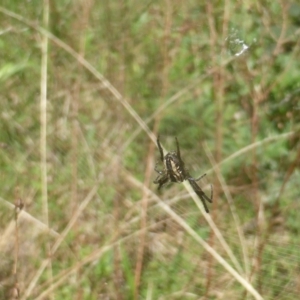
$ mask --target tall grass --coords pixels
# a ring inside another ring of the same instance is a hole
[[[299,292],[299,223],[298,218],[299,110],[299,5],[294,1],[242,3],[233,1],[200,4],[196,1],[145,2],[121,1],[53,1],[41,3],[33,1],[16,4],[5,0],[1,7],[1,61],[0,70],[1,96],[0,159],[1,173],[0,299],[283,299],[295,299]],[[187,184],[167,185],[160,194],[152,182],[155,177],[154,165],[158,156],[155,143],[158,133],[162,136],[163,146],[171,151],[176,135],[182,148],[182,156],[192,175],[208,174],[200,183],[205,191],[209,191],[209,183],[213,183],[214,199],[209,216]]]

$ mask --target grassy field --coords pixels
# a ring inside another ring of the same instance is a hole
[[[296,1],[170,1],[95,1],[91,0],[81,1],[14,1],[2,0],[0,8],[0,251],[0,299],[104,299],[276,299],[295,300],[300,292],[299,216],[300,206],[300,144],[299,140],[300,120],[300,4]],[[210,214],[205,212],[201,202],[187,183],[167,185],[159,191],[153,182],[157,176],[154,167],[159,158],[156,142],[157,135],[167,151],[176,149],[175,136],[179,140],[182,158],[193,177],[208,174],[198,183],[208,196],[213,186],[213,203],[209,204]]]

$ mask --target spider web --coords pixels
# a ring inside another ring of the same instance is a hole
[[[173,221],[166,217],[164,230],[151,236],[154,245],[151,249],[167,267],[171,264],[174,269],[174,273],[181,272],[186,275],[191,274],[185,280],[180,276],[182,284],[181,292],[187,293],[192,290],[198,295],[204,294],[208,276],[211,276],[210,289],[210,295],[222,298],[237,299],[243,295],[245,291],[241,290],[237,283],[214,261],[209,256],[196,242],[183,231],[181,231]],[[245,244],[249,257],[250,281],[260,292],[264,299],[295,299],[299,293],[300,283],[299,271],[300,261],[298,250],[299,241],[297,237],[291,237],[287,224],[280,224],[263,244],[264,244],[263,252],[260,258],[258,255],[258,244],[259,238],[258,233],[255,227],[251,231],[247,230],[247,222],[242,226],[245,231]],[[230,262],[230,259],[218,241],[216,237],[212,237],[211,232],[207,225],[201,219],[202,215],[187,205],[189,195],[182,194],[182,200],[175,201],[170,200],[173,209],[181,216],[203,237],[214,246],[217,252]],[[243,254],[241,249],[240,240],[234,227],[234,223],[228,224],[228,220],[226,226],[221,221],[218,227],[228,245],[233,251],[239,262],[243,265]],[[294,200],[298,195],[296,191],[290,191],[284,195]],[[183,253],[187,254],[188,258],[186,261]],[[174,261],[170,261],[170,257],[174,257]],[[165,244],[161,239],[166,238]]]
[[[46,255],[42,248],[46,240],[55,243],[77,210],[96,186],[96,192],[81,212],[61,245],[53,255],[54,273],[54,283],[68,270],[80,266],[81,273],[71,272],[56,288],[55,292],[60,294],[66,285],[76,292],[79,283],[88,286],[104,297],[116,297],[116,290],[125,292],[133,288],[140,239],[143,182],[142,177],[144,166],[137,157],[138,152],[145,156],[144,137],[138,137],[136,144],[132,143],[126,148],[122,147],[130,136],[134,125],[124,126],[122,120],[123,112],[104,99],[91,101],[97,91],[96,87],[90,86],[81,107],[90,118],[80,115],[76,124],[78,147],[73,153],[71,116],[61,103],[53,108],[54,113],[50,116],[48,125],[49,181],[49,199],[50,227],[55,234],[49,235],[39,220],[40,210],[38,132],[31,132],[31,136],[26,139],[20,134],[13,135],[16,146],[13,151],[1,151],[1,157],[6,163],[7,177],[15,175],[16,181],[2,181],[2,214],[1,251],[3,258],[2,282],[12,267],[15,237],[14,232],[13,206],[7,204],[14,197],[11,193],[17,183],[19,194],[25,203],[25,211],[19,221],[19,278],[24,291],[28,286]],[[150,289],[154,290],[155,297],[163,299],[184,299],[190,297],[199,298],[207,293],[209,298],[232,299],[251,298],[240,284],[173,218],[158,204],[162,201],[234,268],[234,264],[226,251],[213,232],[183,184],[169,184],[158,193],[155,185],[151,184],[148,196],[147,223],[145,234],[143,269],[141,277],[141,295],[146,297]],[[244,275],[265,299],[296,299],[300,291],[300,269],[298,223],[296,213],[299,209],[298,192],[299,172],[295,172],[289,180],[287,187],[281,197],[287,204],[287,209],[283,208],[276,221],[278,225],[265,242],[262,253],[258,255],[258,243],[262,238],[253,223],[255,214],[251,211],[244,216],[245,207],[252,207],[248,197],[241,197],[252,189],[245,187],[243,193],[236,192],[233,197],[241,223],[248,262],[245,261],[240,240],[223,191],[214,200],[218,206],[208,204],[218,229],[234,255]],[[209,195],[213,173],[210,173],[198,183]],[[35,296],[49,288],[49,280],[41,279],[34,290]],[[279,191],[270,184],[270,190],[265,193],[275,198]],[[266,223],[271,222],[270,212],[266,208],[264,219]],[[110,121],[117,112],[119,118],[112,128]],[[18,160],[20,165],[14,170],[8,167]],[[200,166],[194,165],[192,171],[201,170]],[[77,174],[71,172],[75,162]],[[153,169],[153,180],[157,177]],[[76,194],[74,198],[74,183]]]

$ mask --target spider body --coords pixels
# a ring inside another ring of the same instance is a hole
[[[158,136],[157,141],[158,148],[160,152],[160,159],[164,166],[164,170],[157,170],[157,163],[154,170],[160,175],[155,179],[154,183],[159,185],[157,190],[160,190],[163,185],[169,182],[181,183],[185,180],[188,180],[193,189],[199,197],[203,204],[206,212],[209,212],[207,205],[205,201],[212,203],[213,192],[211,188],[211,197],[209,198],[197,184],[196,181],[198,181],[206,175],[205,174],[196,179],[190,176],[189,172],[185,167],[185,165],[181,157],[179,145],[177,138],[175,138],[176,142],[177,150],[176,152],[169,152],[164,157],[164,153]]]
[[[184,172],[183,172],[181,163],[176,153],[174,152],[170,152],[172,153],[168,153],[164,158],[165,170],[169,171],[168,172],[169,178],[171,182],[183,182],[184,178]]]

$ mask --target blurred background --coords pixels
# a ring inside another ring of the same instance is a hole
[[[15,1],[1,0],[0,12],[0,258],[0,299],[296,299],[300,292],[299,218],[300,104],[300,5],[298,1],[194,1],[81,0],[75,1]],[[206,214],[194,193],[184,184],[168,184],[159,192],[153,182],[157,176],[154,167],[159,157],[155,139],[159,133],[163,147],[170,151],[176,149],[175,136],[179,142],[183,159],[192,176],[208,175],[198,183],[208,196],[213,185],[214,203],[209,204],[210,214]],[[226,263],[220,263],[219,255]]]

